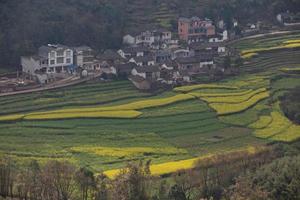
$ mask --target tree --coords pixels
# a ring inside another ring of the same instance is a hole
[[[7,158],[0,159],[0,196],[4,197],[11,197],[13,196],[14,180],[16,175],[15,174],[15,167],[12,160],[10,158],[6,157]]]
[[[231,60],[230,56],[226,56],[223,62],[223,68],[226,70],[231,68]]]
[[[267,200],[268,198],[268,192],[265,191],[255,185],[252,185],[250,180],[246,177],[241,178],[240,176],[236,181],[235,185],[231,188],[229,189],[232,191],[227,192],[224,196],[228,197],[225,199],[236,200]]]
[[[86,168],[80,168],[76,173],[76,180],[79,185],[81,193],[81,199],[84,200],[88,200],[89,196],[90,194],[91,196],[91,191],[94,187],[95,189],[95,183],[94,176],[93,172],[89,170]]]
[[[49,161],[44,167],[42,170],[41,175],[42,188],[43,192],[43,197],[42,198],[46,200],[72,200],[74,196],[74,192],[76,188],[75,173],[76,171],[74,166],[68,162],[64,161],[63,162],[57,161]]]
[[[142,161],[137,164],[135,163],[131,163],[123,170],[121,172],[116,178],[113,182],[113,191],[112,193],[113,199],[120,200],[118,199],[127,200],[145,200],[150,199],[150,195],[146,192],[149,192],[148,187],[148,183],[150,179],[150,161],[149,161],[144,165]]]
[[[40,185],[40,167],[37,161],[33,160],[29,165],[20,170],[19,171],[17,177],[16,185],[17,191],[17,196],[22,199],[27,199],[34,200],[41,199],[41,190],[42,192]]]
[[[182,187],[181,187],[176,184],[175,185],[171,187],[169,194],[169,199],[172,200],[188,200],[186,196],[184,191],[183,191]]]
[[[109,198],[108,189],[109,181],[107,177],[103,174],[101,172],[101,174],[97,176],[96,180],[95,197],[94,199],[97,200],[108,200]]]

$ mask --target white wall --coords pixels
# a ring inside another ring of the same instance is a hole
[[[69,49],[66,49],[65,51],[64,49],[63,56],[58,56],[57,54],[57,50],[49,52],[48,57],[48,61],[49,59],[48,63],[49,67],[66,66],[72,65],[73,63],[73,52],[74,54],[73,50]],[[57,63],[57,59],[58,57],[63,58],[63,62],[61,63]],[[67,63],[67,59],[70,59],[70,63]],[[51,64],[51,60],[54,60],[54,64]],[[68,57],[67,53],[69,50],[70,54]],[[54,54],[54,57],[51,57],[52,53]]]
[[[133,74],[131,75],[138,76],[142,77],[146,79],[146,73],[138,73],[136,69],[134,68],[131,73]]]
[[[32,57],[21,57],[21,59],[22,71],[26,73],[33,74],[31,75],[35,74],[35,71],[41,69],[41,67],[39,61],[34,60]]]
[[[135,38],[130,35],[125,35],[123,38],[123,43],[126,44],[131,45],[135,44]]]

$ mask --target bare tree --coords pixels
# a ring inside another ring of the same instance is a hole
[[[43,190],[42,191],[43,195],[42,199],[49,200],[69,200],[73,199],[74,192],[76,188],[75,173],[76,171],[74,166],[68,162],[50,161],[45,165],[41,173],[41,181],[43,186]]]

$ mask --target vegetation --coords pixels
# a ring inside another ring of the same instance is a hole
[[[222,199],[253,199],[297,199],[299,195],[298,186],[298,177],[299,159],[297,145],[281,145],[283,144],[272,147],[252,150],[243,150],[206,157],[198,160],[193,160],[192,169],[181,170],[172,175],[166,175],[160,179],[151,171],[156,168],[152,166],[150,161],[129,163],[123,170],[119,170],[110,180],[104,173],[95,174],[87,168],[78,168],[69,162],[52,160],[41,165],[34,160],[20,168],[14,164],[14,160],[7,158],[1,159],[0,166],[1,173],[0,178],[2,185],[0,189],[0,196],[4,197],[13,197],[19,199],[42,199],[55,200],[59,199],[86,200],[91,200],[140,199],[149,200],[162,198],[167,200],[182,199],[189,199],[191,200],[205,198]],[[157,166],[157,169],[165,170],[163,166]],[[290,156],[284,157],[287,153]],[[170,165],[171,168],[176,165]]]
[[[263,100],[269,97],[269,93],[268,92],[264,92],[259,94],[258,94],[243,102],[239,103],[232,104],[228,103],[210,103],[209,105],[214,109],[217,111],[218,115],[223,115],[236,113],[244,111],[248,109],[258,103],[258,102]]]
[[[264,138],[269,138],[273,140],[277,140],[289,142],[297,139],[300,138],[300,134],[299,129],[300,131],[300,126],[294,125],[284,116],[281,113],[277,112],[272,112],[271,115],[272,121],[268,125],[261,129],[257,129],[255,132],[256,136]]]
[[[283,111],[288,118],[295,123],[300,124],[300,105],[299,101],[300,95],[300,88],[298,87],[293,90],[280,98],[280,106]]]
[[[194,90],[205,89],[237,89],[236,87],[220,85],[212,84],[201,84],[197,85],[185,86],[175,88],[174,91],[179,92],[189,92]]]

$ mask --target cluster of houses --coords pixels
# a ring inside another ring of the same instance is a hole
[[[277,14],[276,18],[279,23],[285,26],[289,26],[298,25],[299,27],[300,23],[300,13],[292,13],[288,11],[285,12]]]
[[[152,89],[158,85],[175,85],[187,83],[192,81],[194,76],[202,75],[206,76],[215,71],[221,72],[225,70],[214,61],[218,58],[226,56],[228,51],[225,44],[229,38],[228,33],[220,23],[216,27],[210,19],[190,18],[179,18],[178,23],[178,35],[177,39],[171,31],[161,29],[146,31],[136,34],[126,34],[123,38],[124,47],[116,51],[112,50],[107,50],[96,56],[93,50],[89,47],[84,46],[80,47],[69,47],[62,45],[49,45],[40,47],[36,55],[21,58],[21,64],[23,68],[23,73],[29,74],[36,77],[42,83],[46,83],[52,80],[53,77],[66,76],[70,74],[79,73],[84,76],[90,73],[101,73],[103,78],[114,77],[125,77],[132,81],[135,86],[142,90],[147,90]]]
[[[26,56],[21,57],[21,61],[22,71],[24,75],[27,75],[33,78],[40,83],[45,84],[56,80],[61,78],[62,79],[74,74],[81,72],[83,76],[87,75],[90,72],[100,72],[100,63],[95,59],[93,51],[90,47],[85,46],[75,47],[69,47],[64,45],[56,44],[58,45],[48,44],[39,48],[36,55]]]

